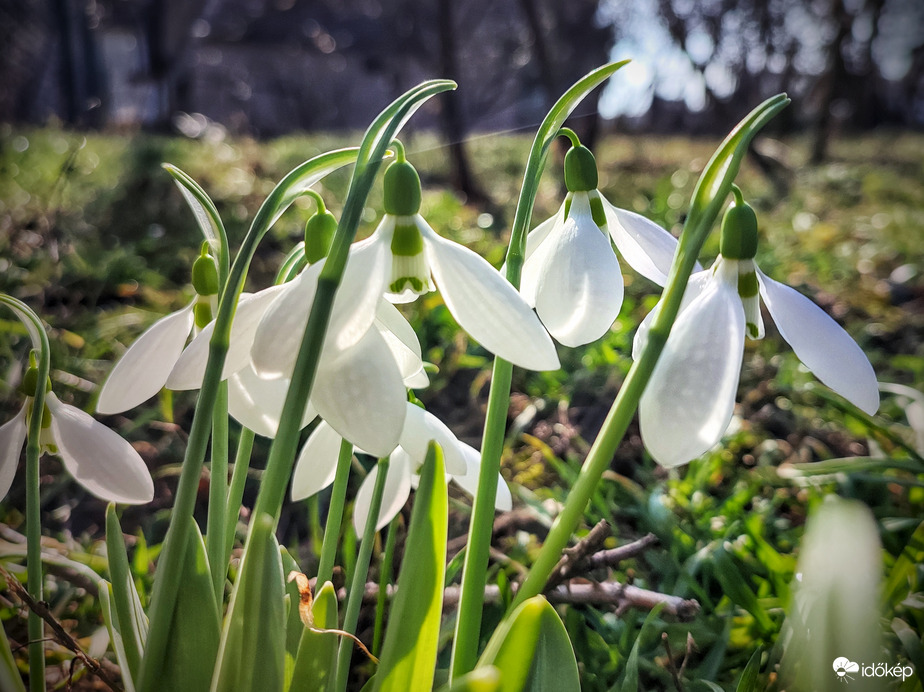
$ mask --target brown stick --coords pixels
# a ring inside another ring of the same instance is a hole
[[[565,550],[563,555],[547,580],[546,590],[549,591],[580,571],[584,562],[594,553],[598,551],[612,532],[611,526],[605,519],[601,519],[590,531],[590,532],[573,547]]]
[[[636,557],[658,542],[657,536],[650,533],[635,541],[609,550],[599,551],[587,557],[581,567],[590,570],[602,567],[613,567],[621,561]]]
[[[99,661],[85,653],[74,639],[63,627],[49,610],[47,603],[34,600],[17,578],[1,566],[0,574],[6,582],[8,589],[33,612],[43,619],[51,629],[59,643],[72,652],[81,663],[107,685],[114,692],[121,692],[120,689],[101,665]]]

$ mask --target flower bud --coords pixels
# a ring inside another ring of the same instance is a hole
[[[756,214],[751,206],[740,200],[728,209],[724,215],[721,227],[720,246],[720,253],[727,259],[743,260],[752,259],[756,254],[758,238],[758,230]]]
[[[306,224],[305,233],[305,258],[309,264],[313,264],[327,256],[338,225],[336,218],[328,210],[324,209],[319,211],[310,218]]]
[[[417,214],[420,208],[421,200],[421,184],[419,176],[415,168],[405,160],[398,160],[390,165],[384,174],[384,208],[386,213],[397,216],[411,216]]]
[[[192,269],[192,282],[194,289],[198,295],[203,296],[217,295],[219,291],[219,282],[217,266],[213,258],[208,253],[204,244],[202,252],[195,262]]]
[[[564,176],[566,186],[569,192],[587,192],[596,190],[598,183],[598,172],[594,155],[588,148],[582,145],[572,147],[566,154],[564,161]]]

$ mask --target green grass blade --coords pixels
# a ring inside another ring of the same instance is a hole
[[[750,658],[740,678],[736,687],[736,692],[758,692],[762,689],[760,685],[759,675],[762,652],[762,648],[758,648]]]
[[[242,559],[241,571],[235,584],[228,616],[221,634],[221,644],[211,688],[212,692],[281,692],[284,688],[284,658],[286,641],[285,602],[285,588],[281,557],[274,533],[275,520],[266,514],[254,516],[249,544]]]
[[[384,692],[401,692],[432,689],[439,638],[445,568],[448,513],[448,503],[442,451],[431,441],[423,468],[412,511],[405,553],[397,584],[397,591],[391,611],[374,690]]]
[[[134,684],[129,660],[126,653],[122,631],[114,606],[114,598],[112,586],[107,580],[99,580],[98,589],[101,613],[110,638],[110,644],[122,673],[122,683],[126,692],[135,692]],[[6,683],[1,669],[0,671],[0,683]],[[0,689],[6,690],[8,688],[0,684]],[[4,628],[0,627],[0,632]]]
[[[638,667],[639,652],[642,640],[646,637],[649,630],[653,627],[653,623],[659,614],[663,606],[660,604],[649,612],[645,619],[633,645],[626,663],[626,667],[623,678],[622,684],[620,688],[621,692],[637,692],[639,688],[638,683],[639,678]]]
[[[0,689],[10,692],[26,692],[26,688],[23,682],[15,661],[4,627],[0,624]]]
[[[476,669],[458,679],[450,685],[442,686],[438,692],[498,692],[501,688],[501,673],[495,666],[484,666]]]
[[[580,680],[575,655],[564,625],[556,612],[544,597],[536,596],[526,601],[517,608],[509,618],[505,619],[489,641],[478,663],[478,667],[493,666],[500,672],[500,685],[497,689],[503,692],[566,692],[580,690]]]

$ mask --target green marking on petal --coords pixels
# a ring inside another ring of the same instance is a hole
[[[600,194],[597,190],[593,190],[589,195],[592,217],[596,225],[602,229],[607,225],[604,207]]]
[[[395,227],[391,243],[391,250],[393,255],[400,256],[414,256],[423,253],[423,239],[419,230],[416,225],[411,221],[397,221]]]
[[[759,294],[759,285],[756,273],[753,270],[748,272],[740,273],[738,277],[737,287],[738,293],[741,298],[751,298]]]
[[[754,339],[759,338],[759,330],[756,324],[751,322],[747,322],[746,327],[747,333],[749,338]]]
[[[193,307],[195,324],[198,329],[202,329],[211,322],[213,318],[211,306],[208,302],[202,301],[204,302],[197,302]]]

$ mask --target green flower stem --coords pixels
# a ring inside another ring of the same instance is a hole
[[[227,562],[224,557],[225,551],[225,535],[228,512],[228,381],[222,381],[219,385],[219,389],[212,417],[211,459],[206,539],[209,564],[216,596],[216,603],[223,603],[224,588],[227,571]]]
[[[228,564],[233,546],[242,503],[242,499],[248,473],[255,436],[254,432],[245,426],[240,433],[231,480],[228,492],[228,497],[225,532],[224,537],[225,542],[224,546],[223,563]]]
[[[377,597],[372,651],[373,655],[379,656],[381,649],[384,627],[385,606],[387,599],[387,589],[391,581],[396,543],[400,522],[396,520],[390,523],[380,569],[379,591]]]
[[[200,477],[209,439],[212,417],[229,343],[232,320],[251,260],[261,239],[286,208],[307,188],[329,172],[352,162],[356,151],[345,149],[320,155],[302,164],[287,175],[274,189],[259,210],[231,268],[228,281],[221,295],[203,383],[197,402],[178,485],[173,513],[158,564],[151,604],[149,628],[141,671],[136,687],[139,692],[153,692],[157,688],[176,598],[180,586],[179,577],[185,550],[185,540],[191,527]]]
[[[694,191],[692,204],[658,309],[658,313],[649,331],[645,347],[631,368],[569,494],[562,511],[556,519],[537,558],[511,604],[511,611],[527,599],[542,593],[548,578],[582,519],[585,510],[624,435],[666,342],[670,330],[679,310],[688,279],[694,268],[700,250],[709,233],[728,194],[748,145],[756,133],[790,101],[783,95],[779,95],[766,101],[749,114],[724,141],[706,167]]]
[[[342,630],[353,634],[359,618],[372,551],[382,498],[389,465],[389,457],[378,460],[378,472],[371,499],[369,510],[351,583]],[[348,674],[354,646],[352,640],[344,637],[341,642],[338,653],[336,689],[342,692],[346,690]]]
[[[31,596],[38,602],[43,601],[43,575],[41,549],[41,509],[39,460],[41,454],[40,439],[46,392],[50,369],[50,352],[48,338],[41,320],[25,303],[5,294],[0,294],[0,303],[6,304],[13,311],[26,327],[32,341],[33,351],[37,353],[37,376],[31,411],[29,415],[26,449],[26,528],[27,550],[27,588]],[[27,628],[29,640],[29,692],[45,692],[44,626],[40,615],[30,611]]]
[[[451,680],[472,671],[477,660],[488,558],[493,524],[497,479],[503,445],[512,376],[512,364],[500,358],[495,358],[482,445],[481,465],[469,531],[469,538],[462,576],[459,609],[451,661]],[[565,120],[587,94],[629,61],[606,64],[591,72],[570,88],[557,102],[540,126],[532,145],[515,214],[506,261],[506,277],[514,287],[519,287],[525,252],[525,242],[541,175],[552,144]]]
[[[318,588],[331,579],[333,571],[340,534],[353,450],[352,444],[342,439],[332,490],[322,545],[316,583]]]

